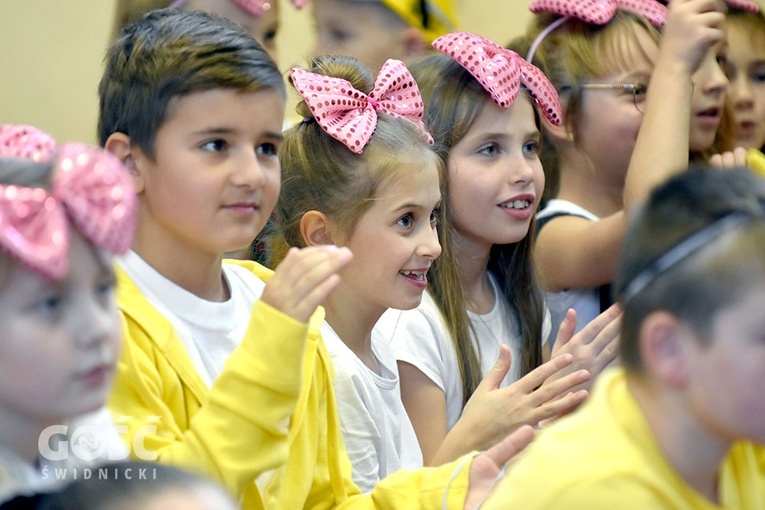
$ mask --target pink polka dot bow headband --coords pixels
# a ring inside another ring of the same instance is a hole
[[[545,12],[562,15],[562,17],[549,25],[536,38],[529,50],[526,60],[531,61],[541,42],[549,33],[569,19],[574,17],[591,24],[602,25],[610,21],[618,10],[624,10],[631,11],[643,16],[654,26],[661,27],[666,19],[667,10],[664,5],[655,0],[533,0],[529,8],[534,13],[541,13]],[[751,0],[724,0],[732,7],[755,12],[759,10],[757,3]]]
[[[278,0],[230,0],[242,9],[253,16],[258,17],[272,8],[273,3]],[[184,5],[187,0],[174,0],[167,8],[178,8]],[[291,0],[292,4],[299,9],[308,3],[308,0]]]
[[[356,154],[361,154],[374,133],[377,123],[378,114],[382,113],[409,120],[421,128],[430,144],[434,141],[422,122],[424,107],[419,88],[406,66],[399,60],[389,59],[383,66],[369,95],[355,89],[348,80],[313,73],[297,68],[290,69],[290,76],[296,89],[309,107],[317,123],[331,136],[342,143]]]
[[[553,124],[559,125],[562,116],[558,93],[541,70],[526,61],[516,53],[501,46],[495,42],[479,35],[465,32],[456,32],[439,37],[433,43],[433,47],[456,61],[475,77],[492,98],[496,104],[502,108],[508,108],[516,98],[521,86],[525,87],[544,116]]]
[[[68,271],[69,227],[70,222],[93,244],[112,253],[123,254],[128,250],[132,242],[135,224],[136,198],[129,175],[120,161],[113,155],[99,148],[77,143],[64,145],[58,149],[50,136],[30,126],[0,125],[0,159],[24,159],[39,162],[55,162],[50,190],[13,185],[0,184],[0,247],[32,269],[50,279],[60,279]]]

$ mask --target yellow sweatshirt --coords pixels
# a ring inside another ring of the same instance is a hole
[[[123,320],[123,348],[109,405],[116,422],[127,427],[124,435],[135,458],[144,459],[155,452],[159,461],[194,470],[222,483],[235,497],[243,497],[243,508],[266,508],[280,510],[346,508],[392,509],[441,508],[445,491],[449,485],[448,508],[462,509],[467,489],[470,463],[461,459],[447,465],[410,472],[401,471],[381,481],[371,493],[362,495],[352,481],[350,462],[344,448],[332,380],[334,368],[318,331],[325,313],[319,308],[306,326],[259,301],[255,303],[245,339],[228,359],[226,366],[210,389],[205,385],[169,321],[150,304],[126,274],[117,267],[118,286],[117,297]],[[246,267],[265,282],[273,272],[253,262],[229,261]]]

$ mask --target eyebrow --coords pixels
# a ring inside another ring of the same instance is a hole
[[[200,136],[223,135],[231,134],[237,132],[237,130],[232,128],[220,127],[213,127],[211,128],[203,129],[192,133],[192,136]],[[279,140],[283,140],[284,136],[281,132],[267,131],[265,133],[265,137]]]

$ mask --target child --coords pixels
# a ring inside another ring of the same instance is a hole
[[[1,125],[0,130],[0,503],[17,493],[31,493],[76,475],[76,470],[112,455],[125,455],[108,414],[103,409],[111,383],[120,346],[119,318],[114,300],[114,278],[111,253],[124,253],[131,242],[135,217],[135,200],[129,177],[118,160],[99,148],[71,143],[57,149],[51,137],[29,126]]]
[[[765,148],[765,16],[761,11],[753,12],[749,10],[730,8],[726,20],[727,57],[725,63],[725,69],[730,83],[725,105],[725,112],[718,135],[717,148],[723,151],[733,151],[734,156],[729,159],[744,159],[751,168],[765,175],[765,157],[762,153]],[[723,162],[723,158],[710,160],[718,165]]]
[[[204,10],[227,18],[237,23],[254,36],[275,59],[276,53],[276,37],[279,26],[279,0],[117,0],[114,23],[114,36],[117,37],[121,28],[135,22],[144,14],[150,11],[165,8],[182,8],[188,10]],[[291,0],[296,7],[301,8],[308,0]]]
[[[545,309],[531,261],[533,214],[545,184],[537,152],[539,138],[534,105],[552,122],[557,122],[560,112],[556,93],[540,71],[490,40],[473,34],[455,33],[438,38],[433,45],[446,55],[433,55],[412,64],[413,73],[422,90],[426,109],[426,121],[447,164],[448,174],[446,199],[453,239],[450,244],[444,243],[444,251],[453,253],[459,276],[448,283],[432,280],[429,292],[415,311],[389,311],[377,325],[381,334],[394,344],[400,370],[403,401],[415,427],[426,464],[436,464],[473,448],[483,448],[522,423],[536,424],[575,408],[586,396],[586,391],[566,392],[587,379],[588,373],[573,368],[590,368],[594,377],[615,355],[618,320],[610,324],[619,313],[615,309],[570,344],[593,342],[590,358],[597,357],[599,362],[565,369],[574,373],[554,382],[562,375],[565,357],[542,365]],[[508,373],[509,361],[505,345],[512,351],[512,369]],[[492,370],[492,363],[499,358],[500,369]],[[549,379],[540,392],[535,390]]]
[[[316,40],[313,55],[328,54],[344,55],[354,57],[373,72],[377,72],[388,58],[406,61],[431,52],[430,44],[436,37],[455,30],[459,24],[453,0],[313,0],[312,7],[314,22],[316,29]]]
[[[763,318],[761,310],[765,297],[765,181],[741,168],[730,171],[704,169],[679,175],[655,191],[644,209],[637,213],[628,231],[615,289],[624,308],[621,348],[622,367],[604,373],[587,403],[576,413],[544,431],[510,470],[485,508],[566,509],[657,508],[674,509],[761,509],[765,503],[765,408],[760,389],[765,382],[765,347],[762,342]]]
[[[339,505],[369,508],[372,500],[385,509],[416,504],[440,505],[445,497],[452,509],[482,495],[499,471],[500,466],[531,438],[528,430],[506,440],[496,449],[441,469],[399,474],[380,482],[370,497],[358,495],[342,440],[332,377],[332,365],[318,331],[324,311],[313,312],[339,283],[338,271],[352,258],[348,249],[331,246],[291,249],[274,273],[251,261],[222,261],[223,253],[256,236],[273,210],[280,188],[279,152],[286,90],[279,70],[261,46],[234,24],[205,12],[164,10],[151,13],[125,29],[109,50],[100,88],[99,139],[111,151],[120,156],[134,177],[139,203],[139,219],[133,251],[118,262],[118,303],[125,322],[125,342],[110,403],[113,414],[126,424],[126,440],[139,443],[158,460],[199,472],[223,484],[247,508],[332,508]]]
[[[363,492],[370,492],[379,480],[401,468],[422,468],[423,461],[415,433],[402,405],[395,357],[387,344],[372,336],[373,326],[388,307],[408,309],[418,305],[427,282],[424,276],[441,251],[436,232],[440,200],[440,160],[427,141],[433,142],[422,124],[422,103],[417,85],[401,61],[387,60],[374,83],[368,70],[349,57],[322,57],[311,63],[313,72],[291,69],[291,81],[304,100],[297,108],[304,120],[286,133],[280,156],[284,182],[274,217],[279,234],[274,241],[274,258],[278,259],[289,246],[338,245],[350,248],[355,258],[341,271],[342,282],[323,305],[327,313],[321,334],[336,370],[334,382],[344,441],[353,469],[353,480]],[[362,99],[331,111],[322,106],[326,101],[358,95]],[[345,138],[350,130],[362,131],[351,123],[366,123],[366,134]]]
[[[534,61],[548,75],[563,99],[563,122],[559,127],[543,121],[546,142],[542,154],[551,189],[558,194],[538,214],[539,228],[536,253],[555,328],[570,307],[576,310],[581,325],[586,323],[611,304],[610,287],[630,210],[658,183],[688,165],[689,151],[700,152],[711,147],[720,119],[726,81],[718,62],[723,50],[724,3],[716,0],[672,0],[661,37],[655,25],[661,25],[665,15],[664,7],[653,0],[644,0],[616,10],[611,17],[595,22],[583,3],[563,2],[559,9],[549,1],[534,2],[531,9],[540,12],[537,24],[529,33]]]
[[[726,103],[727,122],[723,123],[720,135],[724,140],[723,150],[731,150],[736,147],[761,149],[765,148],[765,16],[761,11],[753,12],[740,9],[730,9],[726,19],[727,56],[725,63],[726,73],[730,82]]]

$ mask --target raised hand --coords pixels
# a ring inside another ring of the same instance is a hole
[[[676,63],[686,65],[688,72],[692,74],[699,66],[707,51],[712,47],[723,42],[725,37],[724,27],[727,8],[725,3],[721,0],[673,0],[669,3],[659,58],[665,58],[678,59]]]
[[[713,166],[723,169],[732,168],[743,167],[747,166],[747,149],[741,147],[737,147],[731,151],[727,151],[722,153],[712,155],[709,162]]]
[[[523,425],[537,426],[540,421],[547,420],[569,412],[580,405],[589,394],[585,391],[571,392],[571,389],[587,381],[591,375],[585,370],[578,370],[558,378],[554,381],[546,382],[554,375],[569,367],[574,361],[573,356],[565,354],[557,357],[540,366],[516,382],[504,388],[499,387],[510,366],[510,352],[508,346],[502,346],[499,357],[496,364],[479,385],[465,406],[462,416],[449,435],[456,434],[462,437],[463,450],[484,449],[497,443],[510,432]]]
[[[572,326],[571,320],[575,315],[572,309],[568,311],[566,320],[562,324],[552,352],[552,359],[565,354],[571,355],[574,361],[564,369],[552,375],[545,385],[578,370],[587,370],[591,377],[575,388],[579,390],[589,390],[597,377],[603,370],[616,362],[619,350],[618,338],[620,333],[622,310],[618,305],[613,305],[594,319],[578,333],[572,336],[575,319]]]
[[[349,249],[337,247],[333,245],[324,245],[299,249],[291,248],[284,259],[277,267],[274,274],[267,284],[262,296],[262,301],[301,322],[307,322],[315,310],[340,283],[340,278],[337,272],[351,261],[352,255]]]

